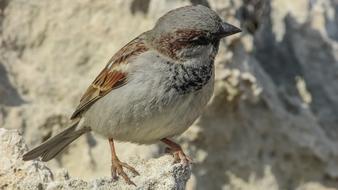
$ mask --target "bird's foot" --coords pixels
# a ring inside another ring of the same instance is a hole
[[[117,180],[118,178],[118,176],[122,176],[125,181],[127,184],[136,186],[136,184],[132,181],[130,179],[126,173],[124,172],[123,167],[129,170],[135,175],[140,175],[135,168],[134,168],[126,163],[122,162],[117,159],[116,159],[112,161],[111,171],[113,180]]]
[[[167,153],[169,153],[173,155],[174,159],[174,163],[180,163],[184,165],[185,166],[186,166],[191,163],[193,162],[191,158],[184,153],[181,147],[174,147],[176,148],[171,147],[167,147],[165,151]]]

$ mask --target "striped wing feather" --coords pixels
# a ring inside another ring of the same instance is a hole
[[[71,119],[79,117],[85,111],[94,103],[99,99],[104,96],[112,90],[120,87],[126,83],[127,75],[126,71],[122,70],[121,65],[125,64],[129,64],[132,59],[136,56],[148,50],[141,35],[130,42],[116,53],[109,61],[105,68],[103,69],[93,82],[88,88],[82,97],[79,104],[76,109],[74,113],[72,114]]]

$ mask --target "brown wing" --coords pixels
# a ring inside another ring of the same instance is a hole
[[[140,54],[144,52],[148,49],[144,42],[144,40],[141,35],[130,42],[116,53],[109,61],[105,68],[101,72],[96,78],[81,98],[80,103],[77,107],[74,113],[72,114],[71,119],[73,119],[81,115],[85,111],[96,101],[108,93],[112,90],[120,87],[125,84],[128,73],[123,69],[125,65],[129,64],[129,63],[135,56]]]

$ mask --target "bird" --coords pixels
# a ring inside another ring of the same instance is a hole
[[[136,185],[125,172],[125,169],[129,170],[135,175],[139,175],[135,168],[119,160],[115,150],[114,141],[129,142],[139,144],[152,144],[160,141],[167,145],[168,152],[172,154],[175,162],[180,162],[185,165],[190,164],[192,160],[184,153],[180,145],[170,139],[181,134],[189,128],[202,113],[213,93],[215,72],[214,61],[222,38],[241,32],[241,29],[223,21],[216,12],[207,7],[200,5],[190,5],[171,10],[158,19],[153,28],[141,34],[116,52],[84,93],[79,104],[70,118],[70,123],[68,128],[23,155],[25,161],[39,158],[42,161],[49,161],[76,139],[85,133],[93,132],[107,138],[111,148],[111,174],[113,179],[123,178],[127,184]]]

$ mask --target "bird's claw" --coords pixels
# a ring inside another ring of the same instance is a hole
[[[113,159],[111,168],[112,178],[113,180],[117,180],[118,178],[118,176],[120,176],[124,179],[127,184],[136,186],[136,184],[132,181],[130,179],[126,173],[124,172],[123,167],[128,169],[129,170],[135,175],[140,175],[135,168],[134,168],[126,163],[122,162],[118,160],[114,160]]]
[[[184,153],[182,149],[173,149],[169,147],[166,147],[165,152],[173,155],[174,159],[174,163],[180,163],[185,166],[189,165],[189,164],[193,163],[192,159]]]

